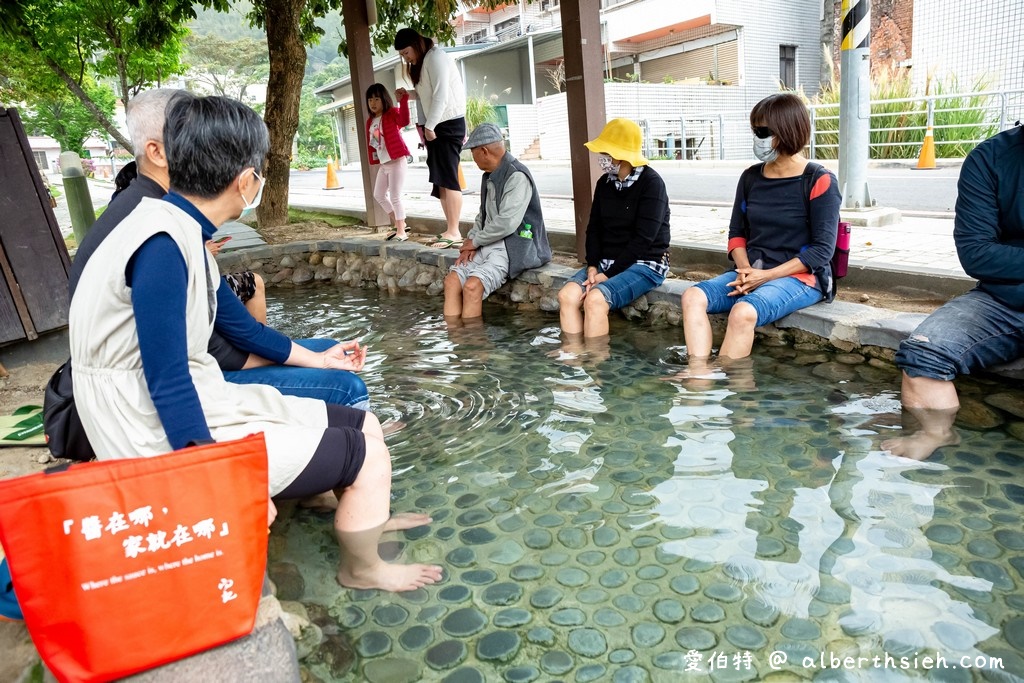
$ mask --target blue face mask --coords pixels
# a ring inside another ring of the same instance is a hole
[[[242,195],[243,200],[246,202],[240,215],[239,218],[243,218],[249,216],[260,204],[264,187],[265,187],[265,179],[253,170],[253,175],[260,183],[260,185],[256,195],[251,203]]]

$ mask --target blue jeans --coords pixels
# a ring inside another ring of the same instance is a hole
[[[900,346],[895,358],[896,364],[909,376],[951,381],[958,375],[1017,359],[1024,356],[1024,312],[1010,309],[979,289],[975,289],[951,300],[929,315]]]
[[[295,367],[282,365],[271,365],[262,367],[235,371],[228,371],[223,373],[226,380],[237,384],[265,384],[276,388],[283,394],[318,399],[328,403],[345,405],[364,410],[370,410],[368,390],[363,380],[355,373],[343,370]],[[337,341],[326,339],[299,339],[294,342],[314,352],[321,352],[336,345]]]
[[[753,306],[757,313],[757,326],[764,325],[775,321],[791,313],[821,301],[824,297],[821,291],[805,284],[793,277],[785,277],[770,281],[757,287],[753,292],[740,296],[727,296],[733,289],[727,285],[736,280],[737,275],[736,271],[730,271],[709,280],[695,284],[708,298],[708,314],[729,312],[736,303],[743,302]]]
[[[621,309],[649,291],[661,285],[665,278],[646,266],[639,264],[633,264],[628,268],[596,286],[608,303],[611,310]],[[569,280],[583,286],[587,279],[587,269],[583,268],[575,273]]]

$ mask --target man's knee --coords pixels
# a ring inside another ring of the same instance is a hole
[[[485,288],[482,282],[479,278],[471,276],[467,278],[465,285],[463,287],[463,291],[464,297],[470,299],[478,301],[482,301],[485,293]]]
[[[932,340],[929,336],[916,331],[900,343],[895,358],[895,363],[903,372],[905,378],[924,378],[934,380],[952,381],[959,373],[958,360],[952,350],[945,347],[942,343]]]
[[[255,295],[260,296],[265,294],[265,282],[261,275],[253,272]]]
[[[451,271],[444,279],[445,296],[462,294],[463,286],[461,281],[457,274]]]

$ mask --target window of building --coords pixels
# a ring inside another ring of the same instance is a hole
[[[782,86],[788,89],[794,89],[796,86],[796,46],[788,45],[779,45],[779,79]]]
[[[544,11],[550,10],[559,7],[560,0],[541,0],[541,10]]]
[[[519,27],[520,23],[518,17],[494,24],[495,34],[499,36],[514,33]]]
[[[487,36],[487,30],[485,29],[483,30],[477,31],[466,35],[465,40],[465,44],[474,44],[484,42]]]
[[[38,169],[45,171],[48,171],[47,161],[45,152],[41,151],[33,151],[32,154]]]

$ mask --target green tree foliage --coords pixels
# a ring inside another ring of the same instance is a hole
[[[84,144],[87,138],[95,134],[101,134],[102,130],[92,114],[79,99],[65,89],[59,89],[47,94],[34,94],[25,101],[28,106],[22,117],[27,131],[35,135],[48,135],[59,142],[62,150],[75,152],[85,157]],[[95,104],[108,116],[113,116],[115,101],[114,93],[107,87],[85,84],[85,90]]]
[[[299,155],[303,161],[318,165],[328,157],[336,154],[336,138],[331,116],[316,113],[317,108],[326,102],[315,95],[316,89],[349,75],[349,67],[347,62],[339,59],[329,64],[314,74],[307,75],[303,87],[300,107],[297,143]]]
[[[27,58],[27,71],[11,74],[12,80],[21,82],[26,92],[33,87],[35,71],[47,71],[56,76],[62,88],[74,95],[96,120],[98,125],[128,150],[132,149],[130,142],[114,126],[110,116],[90,95],[90,82],[112,79],[125,102],[149,84],[159,83],[179,70],[184,22],[193,15],[190,3],[179,0],[6,0],[0,16],[0,37],[5,51],[15,51]]]
[[[212,34],[203,36],[192,34],[185,38],[186,50],[185,58],[188,68],[186,75],[191,89],[199,89],[245,101],[253,99],[246,93],[250,85],[266,81],[268,74],[268,52],[265,38],[261,40],[249,37],[228,40]]]

